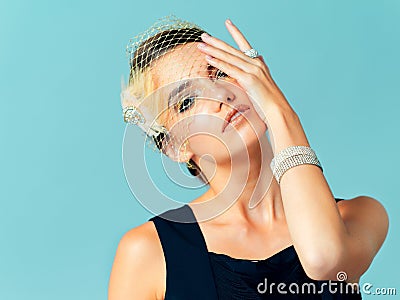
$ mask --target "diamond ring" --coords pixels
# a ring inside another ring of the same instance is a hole
[[[255,58],[259,56],[258,52],[253,48],[251,48],[251,49],[243,51],[243,53],[251,58]]]

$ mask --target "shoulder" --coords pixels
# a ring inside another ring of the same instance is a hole
[[[148,221],[143,224],[129,230],[124,234],[120,240],[119,246],[124,247],[124,246],[136,251],[146,247],[146,250],[155,250],[152,248],[158,248],[160,245],[159,241],[158,234],[154,225],[154,222]]]
[[[129,299],[136,297],[143,299],[161,299],[164,286],[165,272],[165,262],[162,248],[157,231],[152,220],[145,223],[126,232],[121,238],[118,245],[111,273],[109,287],[109,300],[118,299]]]
[[[375,225],[379,224],[383,227],[388,227],[388,215],[386,210],[382,203],[376,199],[368,196],[358,196],[351,199],[345,199],[337,203],[340,212],[342,216],[343,220],[348,220],[355,219],[369,221],[369,222],[374,221]]]
[[[380,201],[368,196],[358,196],[351,199],[339,201],[337,205],[344,224],[347,230],[348,236],[346,249],[348,254],[349,260],[346,264],[347,268],[360,276],[366,271],[385,240],[388,231],[389,223],[389,218],[385,208]]]

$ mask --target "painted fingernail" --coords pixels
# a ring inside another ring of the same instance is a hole
[[[206,32],[205,32],[201,34],[201,37],[204,39],[206,39],[210,37]]]

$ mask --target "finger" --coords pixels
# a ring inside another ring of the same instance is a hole
[[[233,24],[231,20],[227,19],[225,23],[227,29],[233,38],[237,45],[241,51],[245,51],[253,48],[251,46],[250,44],[238,28]]]
[[[253,99],[258,99],[260,95],[265,94],[265,89],[264,85],[256,84],[259,83],[258,78],[252,74],[248,73],[233,65],[229,63],[210,56],[206,55],[206,59],[209,64],[217,68],[228,75],[229,77],[234,78],[241,88],[245,90],[254,106],[255,109],[261,118],[265,121],[265,114],[258,103]]]
[[[226,74],[230,77],[236,79],[237,82],[246,90],[246,86],[251,82],[254,77],[253,75],[232,64],[214,57],[207,55],[206,54],[205,58],[209,64],[215,67],[220,70]]]
[[[226,62],[228,62],[238,68],[248,73],[254,73],[258,71],[258,67],[252,63],[245,60],[240,57],[234,55],[219,48],[214,47],[210,45],[208,45],[204,43],[199,43],[198,45],[198,49],[204,53],[219,60]]]
[[[225,51],[241,58],[246,61],[250,63],[253,63],[252,58],[249,57],[242,52],[221,40],[215,37],[213,37],[203,33],[201,36],[202,40],[206,43],[217,48],[219,48]]]
[[[234,40],[241,51],[244,51],[252,49],[252,47],[250,44],[238,28],[234,25],[230,19],[227,19],[225,23],[228,30]],[[255,60],[259,60],[265,65],[265,69],[269,74],[269,69],[264,59],[260,54],[259,56],[255,58],[250,58],[250,59]]]
[[[212,57],[214,57],[222,61],[227,62],[248,73],[256,76],[260,78],[268,77],[268,69],[265,64],[256,61],[250,58],[251,61],[245,60],[241,57],[236,56],[223,50],[204,43],[198,43],[198,49],[202,52]],[[244,56],[248,58],[245,54]]]

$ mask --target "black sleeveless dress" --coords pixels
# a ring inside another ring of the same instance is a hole
[[[157,230],[165,257],[167,274],[165,300],[225,300],[288,299],[305,299],[340,300],[361,299],[361,295],[357,289],[354,290],[343,281],[318,281],[310,279],[303,270],[293,245],[286,248],[266,259],[257,261],[234,258],[224,254],[215,253],[208,251],[204,237],[190,206],[186,205],[178,208],[169,210],[157,216],[150,218],[149,221],[153,221]],[[170,220],[179,220],[183,222],[175,222]],[[339,201],[343,199],[335,199]]]

